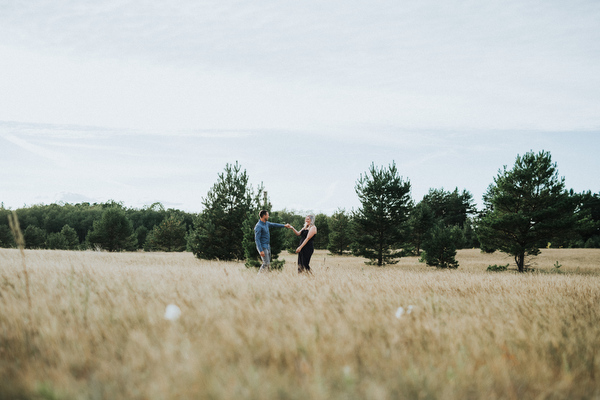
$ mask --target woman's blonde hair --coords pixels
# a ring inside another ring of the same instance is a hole
[[[311,214],[306,216],[310,219],[310,223],[307,224],[306,221],[304,227],[301,229],[309,229],[313,226],[315,225],[315,216]]]

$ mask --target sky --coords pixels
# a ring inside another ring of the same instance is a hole
[[[430,188],[469,190],[477,203],[502,166],[512,166],[518,153],[549,150],[569,189],[600,192],[600,27],[599,1],[352,1],[182,1],[167,3],[158,1],[0,0],[0,202],[12,209],[35,204],[119,201],[130,207],[142,207],[158,201],[171,208],[200,213],[202,201],[227,164],[239,163],[247,172],[254,187],[263,184],[275,209],[332,213],[340,207],[349,210],[360,205],[353,187],[372,163],[380,167],[395,162],[401,175],[411,182],[413,199],[418,202]]]

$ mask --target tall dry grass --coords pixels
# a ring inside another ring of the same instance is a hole
[[[297,276],[292,255],[285,255],[287,265],[282,273],[258,275],[241,264],[199,261],[190,254],[25,251],[32,299],[31,324],[27,323],[28,306],[19,250],[0,249],[0,399],[232,399],[307,399],[455,399],[555,399],[600,398],[598,378],[600,371],[600,250],[544,250],[536,260],[537,273],[485,273],[488,264],[509,264],[510,259],[500,254],[485,255],[476,250],[460,251],[457,258],[461,265],[457,271],[439,271],[425,267],[414,258],[402,259],[398,265],[378,268],[351,257],[334,257],[318,251],[313,258],[314,277]],[[182,311],[181,319],[171,322],[162,317],[168,303],[178,304]],[[397,307],[415,305],[412,313],[395,318]],[[26,331],[31,335],[31,345],[26,345]],[[557,272],[553,265],[557,260],[562,266]]]

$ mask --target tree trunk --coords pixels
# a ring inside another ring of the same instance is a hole
[[[516,264],[517,262],[518,270],[520,273],[524,272],[524,261],[525,257],[524,253],[521,253],[515,256],[515,258]]]

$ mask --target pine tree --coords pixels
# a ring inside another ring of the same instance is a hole
[[[342,255],[344,251],[348,251],[351,241],[350,222],[350,217],[344,209],[338,209],[329,219],[329,226],[330,230],[329,237],[329,241],[327,249],[333,254],[337,254]]]
[[[454,226],[446,227],[443,221],[439,221],[431,230],[430,233],[423,243],[423,253],[420,261],[424,262],[428,265],[440,268],[458,268],[458,263],[455,258],[457,251],[457,244],[460,242],[462,233],[458,226]]]
[[[78,237],[76,230],[66,223],[62,228],[60,233],[64,236],[66,243],[66,250],[77,250],[80,245]]]
[[[368,173],[362,174],[358,180],[355,189],[362,206],[354,214],[354,241],[352,248],[354,254],[368,258],[379,266],[396,263],[396,259],[401,257],[402,253],[399,249],[403,246],[406,240],[408,213],[412,206],[412,201],[410,197],[410,181],[404,181],[398,172],[394,162],[387,168],[377,168],[372,164]]]
[[[154,226],[153,230],[148,233],[147,238],[147,247],[149,250],[170,252],[177,252],[184,251],[186,247],[186,227],[182,216],[170,215],[159,224]]]
[[[224,173],[220,173],[216,182],[203,200],[204,211],[195,218],[193,231],[188,236],[188,246],[196,257],[204,259],[235,260],[244,259],[243,232],[242,226],[248,215],[253,208],[252,199],[252,189],[248,183],[248,177],[246,170],[242,171],[241,167],[236,161],[235,165],[226,164]]]
[[[420,255],[423,242],[428,238],[430,231],[435,225],[435,219],[433,211],[427,202],[421,201],[411,210],[410,216],[408,222],[410,229],[410,243],[413,247],[413,250],[416,255]]]
[[[93,228],[87,235],[86,240],[91,247],[97,246],[108,251],[131,251],[137,249],[137,239],[134,231],[132,222],[127,217],[124,210],[120,207],[109,207],[104,210],[101,219],[93,222]]]
[[[327,249],[329,242],[329,237],[330,229],[329,225],[330,219],[326,214],[320,213],[315,216],[315,226],[317,227],[318,231],[317,235],[314,238],[313,244],[315,249]]]
[[[573,204],[565,187],[564,178],[559,178],[556,162],[552,162],[550,153],[543,151],[537,154],[529,152],[522,156],[517,156],[513,170],[508,170],[506,166],[498,174],[484,195],[485,209],[479,222],[478,235],[483,247],[502,251],[513,256],[520,272],[524,272],[526,268],[526,257],[539,255],[540,247],[570,232],[574,221]]]

